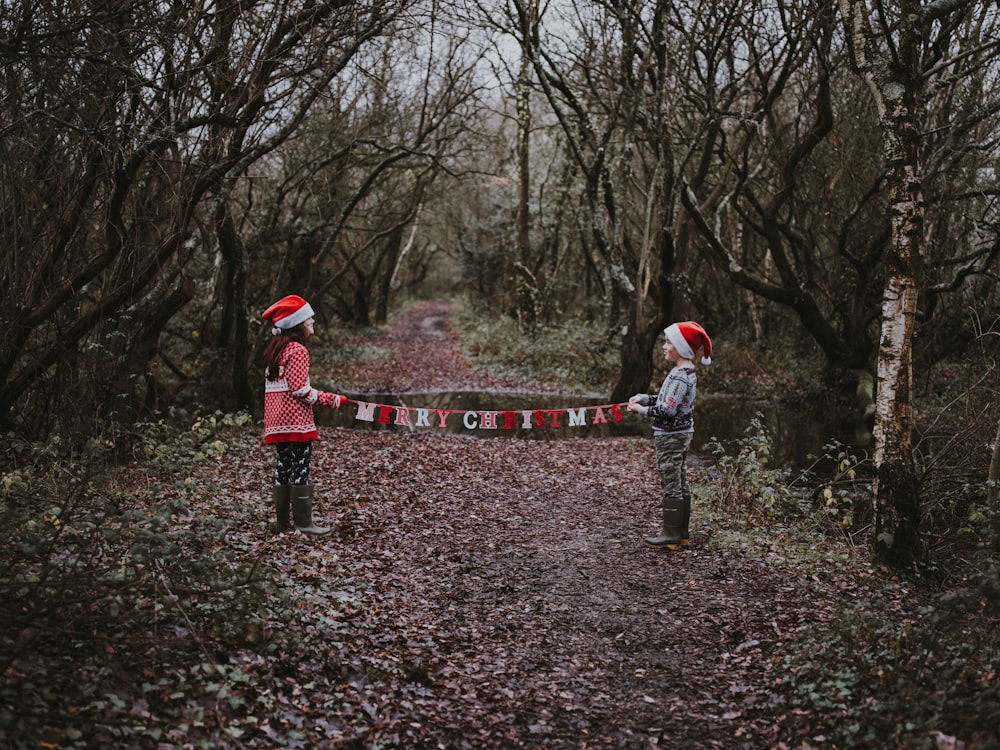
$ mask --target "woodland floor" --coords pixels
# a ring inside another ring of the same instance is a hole
[[[875,598],[863,573],[831,568],[824,574],[804,573],[772,546],[736,553],[722,549],[694,509],[693,544],[686,552],[662,553],[643,548],[642,537],[656,531],[659,505],[652,444],[644,438],[485,439],[406,432],[322,428],[313,456],[317,520],[335,528],[328,537],[313,540],[297,534],[266,535],[269,510],[261,503],[254,524],[237,534],[275,570],[277,583],[314,594],[301,607],[339,607],[310,635],[311,651],[245,665],[287,707],[286,718],[277,712],[254,731],[286,743],[288,728],[296,728],[304,747],[562,748],[822,748],[821,721],[790,708],[780,690],[780,653],[804,625],[823,619],[842,601],[872,599],[872,606],[899,615],[902,603]],[[393,351],[393,357],[313,375],[364,392],[505,387],[473,373],[465,361],[445,304],[427,302],[366,342]],[[260,466],[272,461],[263,446],[258,454],[229,457],[249,499],[260,495]],[[709,466],[695,461],[691,482],[702,481]]]

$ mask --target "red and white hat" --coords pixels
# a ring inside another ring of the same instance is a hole
[[[702,349],[703,355],[701,361],[705,365],[711,364],[712,343],[706,332],[698,323],[690,321],[673,324],[667,327],[664,332],[667,339],[682,357],[693,360],[698,349]]]
[[[307,301],[296,295],[289,295],[279,300],[264,311],[262,317],[272,323],[272,335],[276,335],[284,331],[289,330],[315,316],[314,311]]]

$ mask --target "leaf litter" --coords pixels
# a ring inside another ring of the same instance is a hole
[[[865,597],[866,582],[841,571],[825,582],[798,571],[767,549],[740,555],[718,545],[694,507],[693,545],[684,552],[666,553],[644,549],[642,537],[656,531],[659,505],[653,446],[644,438],[571,438],[548,441],[474,439],[421,432],[368,431],[325,427],[313,453],[317,522],[334,528],[326,538],[273,533],[266,489],[272,454],[263,444],[218,457],[218,470],[228,475],[238,505],[229,540],[265,565],[293,604],[228,660],[245,678],[236,689],[253,711],[231,709],[221,718],[240,747],[642,748],[806,748],[814,728],[810,717],[789,708],[779,689],[781,648],[805,625],[824,618],[846,597]],[[390,334],[371,334],[369,345],[393,351],[391,361],[347,363],[322,377],[372,391],[504,387],[467,367],[456,335],[447,328],[447,306],[429,302],[399,319]],[[707,467],[695,461],[693,480]]]

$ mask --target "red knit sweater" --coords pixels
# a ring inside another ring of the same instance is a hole
[[[264,419],[265,444],[284,442],[305,442],[318,438],[313,411],[314,404],[337,409],[344,403],[340,395],[324,392],[311,387],[309,380],[310,358],[307,348],[294,340],[286,346],[280,358],[278,379],[273,380],[265,378]]]

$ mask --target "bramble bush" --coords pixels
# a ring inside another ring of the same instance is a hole
[[[734,441],[721,442],[713,438],[706,445],[706,449],[714,455],[718,472],[713,483],[714,494],[722,508],[733,517],[749,520],[770,515],[776,510],[791,503],[791,495],[787,487],[790,472],[786,469],[772,468],[770,462],[772,444],[762,415],[758,413],[749,423],[742,438]]]

